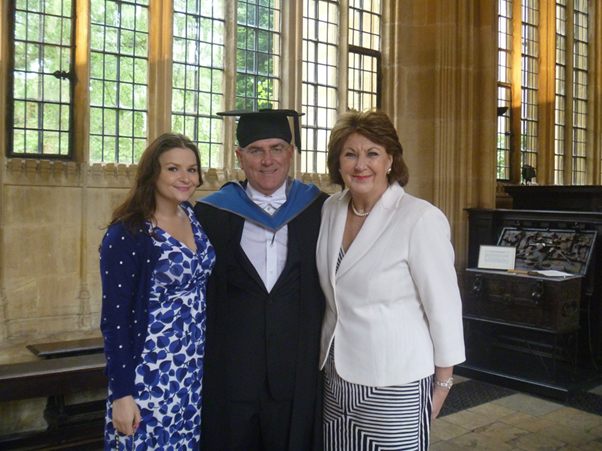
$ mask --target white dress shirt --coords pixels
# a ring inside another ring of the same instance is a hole
[[[270,292],[281,274],[286,263],[287,253],[288,229],[287,224],[275,232],[249,221],[245,221],[241,242],[241,246],[262,280],[268,292]],[[250,199],[268,214],[274,215],[286,200],[286,182],[269,197],[252,188],[247,182],[246,192]]]

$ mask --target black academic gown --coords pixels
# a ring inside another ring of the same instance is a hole
[[[292,400],[292,413],[289,446],[288,451],[322,450],[322,376],[318,368],[321,325],[326,304],[319,284],[315,260],[315,248],[320,225],[321,207],[328,195],[322,194],[288,224],[288,249],[286,266],[270,294],[240,245],[245,218],[203,203],[196,203],[195,213],[216,251],[216,264],[207,285],[207,314],[203,388],[202,392],[201,447],[203,451],[228,449],[227,429],[229,401],[253,401],[267,381],[271,395],[277,400]]]

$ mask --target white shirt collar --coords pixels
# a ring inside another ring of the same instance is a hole
[[[250,199],[261,208],[271,214],[286,202],[286,183],[283,183],[281,187],[277,189],[272,195],[266,195],[253,188],[250,183],[247,183],[246,192]],[[271,210],[267,208],[271,206]]]

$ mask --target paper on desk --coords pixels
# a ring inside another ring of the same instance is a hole
[[[551,277],[565,277],[572,276],[575,274],[571,274],[566,272],[555,270],[538,270],[534,272],[536,272],[541,275]]]

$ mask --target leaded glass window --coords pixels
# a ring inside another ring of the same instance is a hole
[[[555,84],[554,145],[554,184],[561,185],[565,183],[565,171],[566,123],[566,103],[567,99],[566,84],[567,56],[567,37],[566,33],[567,27],[567,15],[566,0],[557,0],[556,5],[556,19]]]
[[[7,103],[8,122],[12,125],[12,134],[8,140],[8,155],[44,155],[44,157],[67,157],[71,156],[70,133],[72,118],[72,104],[74,76],[73,71],[73,28],[74,6],[70,0],[17,0],[14,4],[13,54],[12,67],[10,71],[12,86]]]
[[[589,4],[587,0],[574,0],[574,13],[573,17],[574,25],[573,59],[574,63],[573,68],[573,161],[572,184],[577,185],[584,185],[586,181],[587,120],[588,112],[588,33]]]
[[[348,81],[348,107],[358,110],[380,107],[380,88],[381,78],[380,74],[381,14],[381,0],[349,0],[349,58]]]
[[[331,130],[336,120],[338,103],[338,82],[339,72],[337,67],[338,59],[338,36],[339,8],[338,1],[324,0],[307,0],[305,4],[303,26],[303,83],[302,87],[303,113],[306,114],[302,117],[303,129],[302,138],[303,142],[302,171],[323,173],[327,172],[326,163],[327,145]]]
[[[521,167],[530,166],[537,170],[539,99],[539,0],[523,0],[522,7],[522,54],[521,71],[522,75],[521,88]]]
[[[221,135],[222,121],[216,114],[221,108],[223,92],[224,30],[225,24],[223,2],[211,0],[174,0],[173,40],[172,113],[172,131],[184,134],[193,140],[199,148],[202,167],[220,167],[221,161],[222,139]]]
[[[498,111],[497,138],[497,180],[508,180],[510,177],[510,157],[512,128],[511,119],[512,86],[511,81],[512,57],[512,0],[501,0],[499,4],[498,25]]]
[[[136,163],[146,146],[147,124],[147,97],[148,37],[148,0],[95,0],[90,3],[91,15],[90,143],[90,160],[95,161],[128,163]]]
[[[238,26],[237,49],[237,80],[236,105],[237,109],[256,110],[267,108],[276,108],[280,97],[279,88],[281,42],[280,35],[280,0],[239,0],[237,16]]]

